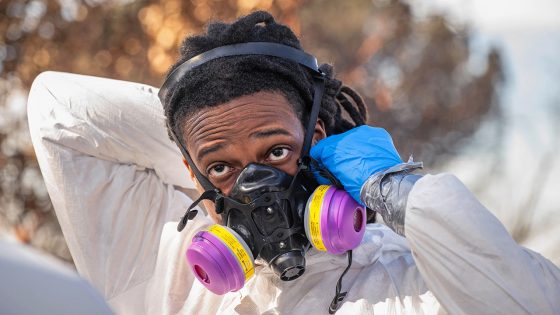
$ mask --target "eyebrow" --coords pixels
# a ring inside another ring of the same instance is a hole
[[[250,136],[252,138],[263,138],[272,136],[281,135],[291,136],[291,135],[287,130],[280,128],[273,128],[275,129],[270,129],[251,133]]]
[[[220,143],[205,148],[201,150],[197,153],[197,158],[199,162],[204,156],[217,151],[223,148],[224,146],[224,144]]]
[[[280,128],[271,129],[254,132],[250,134],[250,138],[264,138],[273,136],[278,135],[282,135],[291,136],[291,133],[284,129]],[[200,150],[197,154],[197,160],[200,161],[205,156],[209,154],[217,151],[225,147],[224,143],[220,143],[205,148]]]

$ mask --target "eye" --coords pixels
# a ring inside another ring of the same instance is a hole
[[[207,172],[208,172],[209,176],[217,178],[217,177],[221,177],[226,175],[227,174],[231,171],[231,167],[223,164],[218,164],[209,168]]]
[[[279,161],[284,159],[289,155],[290,151],[290,149],[283,147],[279,147],[271,150],[267,158],[267,160],[272,161]]]

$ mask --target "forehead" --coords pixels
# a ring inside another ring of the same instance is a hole
[[[253,94],[236,98],[226,103],[200,110],[185,120],[182,128],[185,141],[190,152],[196,151],[198,147],[207,142],[222,140],[234,142],[240,140],[247,140],[256,131],[266,129],[286,129],[298,133],[302,132],[302,125],[296,114],[293,106],[281,92],[259,92]]]

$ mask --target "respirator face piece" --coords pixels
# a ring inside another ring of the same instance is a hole
[[[306,67],[312,75],[314,89],[313,102],[307,125],[297,171],[293,176],[271,166],[253,163],[249,164],[241,171],[231,192],[226,196],[211,183],[196,167],[182,142],[178,140],[175,129],[169,128],[172,136],[205,191],[189,208],[179,223],[177,230],[181,231],[197,212],[194,208],[201,200],[208,199],[214,201],[217,213],[222,215],[222,225],[213,225],[195,234],[186,252],[186,260],[196,278],[208,289],[217,294],[240,290],[255,273],[255,259],[268,265],[282,281],[290,281],[299,277],[305,272],[305,253],[312,246],[321,251],[338,254],[348,251],[349,267],[351,263],[351,250],[359,245],[365,231],[366,211],[342,189],[334,176],[328,177],[335,185],[317,185],[313,175],[312,162],[309,153],[325,86],[323,74],[318,68],[316,58],[292,47],[274,43],[253,42],[219,47],[194,57],[180,65],[169,75],[159,93],[160,100],[164,103],[173,86],[190,70],[213,59],[239,55],[265,55],[287,59]],[[335,300],[339,300],[338,285]],[[330,174],[325,168],[319,172]]]
[[[241,172],[226,202],[223,216],[223,224],[231,227],[240,234],[253,250],[254,255],[264,260],[281,279],[287,281],[299,277],[305,270],[305,263],[304,254],[310,243],[305,236],[302,221],[306,201],[316,185],[315,181],[305,177],[301,171],[292,176],[276,168],[261,164],[251,163]]]
[[[265,263],[284,281],[294,280],[305,272],[305,253],[311,243],[316,249],[334,254],[341,254],[358,246],[365,231],[365,210],[345,191],[330,185],[318,185],[301,170],[293,177],[282,171],[272,167],[253,163],[248,165],[240,174],[230,196],[224,198],[223,226],[213,225],[206,230],[197,233],[187,251],[187,261],[191,269],[199,281],[214,293],[221,294],[239,290],[254,273],[255,257]]]
[[[197,278],[214,293],[221,294],[240,289],[253,273],[255,258],[262,260],[284,281],[296,279],[305,271],[305,252],[310,246],[303,227],[303,217],[307,201],[312,192],[314,181],[308,180],[300,171],[294,177],[278,169],[265,165],[251,163],[242,170],[229,196],[224,197],[223,226],[213,225],[206,230],[197,233],[187,251],[187,262]],[[221,259],[203,259],[204,253],[208,253],[207,257],[216,257]]]

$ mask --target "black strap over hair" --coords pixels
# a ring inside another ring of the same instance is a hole
[[[324,77],[320,76],[313,76],[314,86],[314,92],[313,103],[309,117],[308,125],[307,126],[302,149],[301,153],[302,157],[308,156],[311,146],[313,137],[316,123],[318,118],[322,100],[322,96],[324,92],[325,86],[325,82]]]
[[[307,157],[310,149],[315,126],[319,112],[325,87],[324,75],[319,69],[316,58],[298,49],[286,45],[269,42],[249,42],[218,47],[198,55],[184,62],[175,69],[166,79],[158,94],[161,102],[163,103],[168,93],[187,72],[207,62],[218,58],[242,55],[264,55],[283,58],[297,63],[307,68],[312,73],[314,88],[313,103],[310,114],[302,149],[301,157]],[[171,136],[179,147],[182,154],[191,168],[199,182],[206,191],[217,191],[216,187],[199,171],[188,153],[184,143],[180,141],[173,127],[169,122],[168,116],[168,127],[171,132]]]
[[[241,55],[264,55],[278,57],[290,60],[308,68],[317,74],[321,74],[315,57],[300,50],[286,45],[269,42],[249,42],[247,43],[235,44],[218,47],[198,55],[192,58],[187,60],[177,67],[167,78],[158,93],[158,96],[163,105],[165,99],[171,88],[175,86],[184,75],[189,71],[207,62],[218,58]]]

